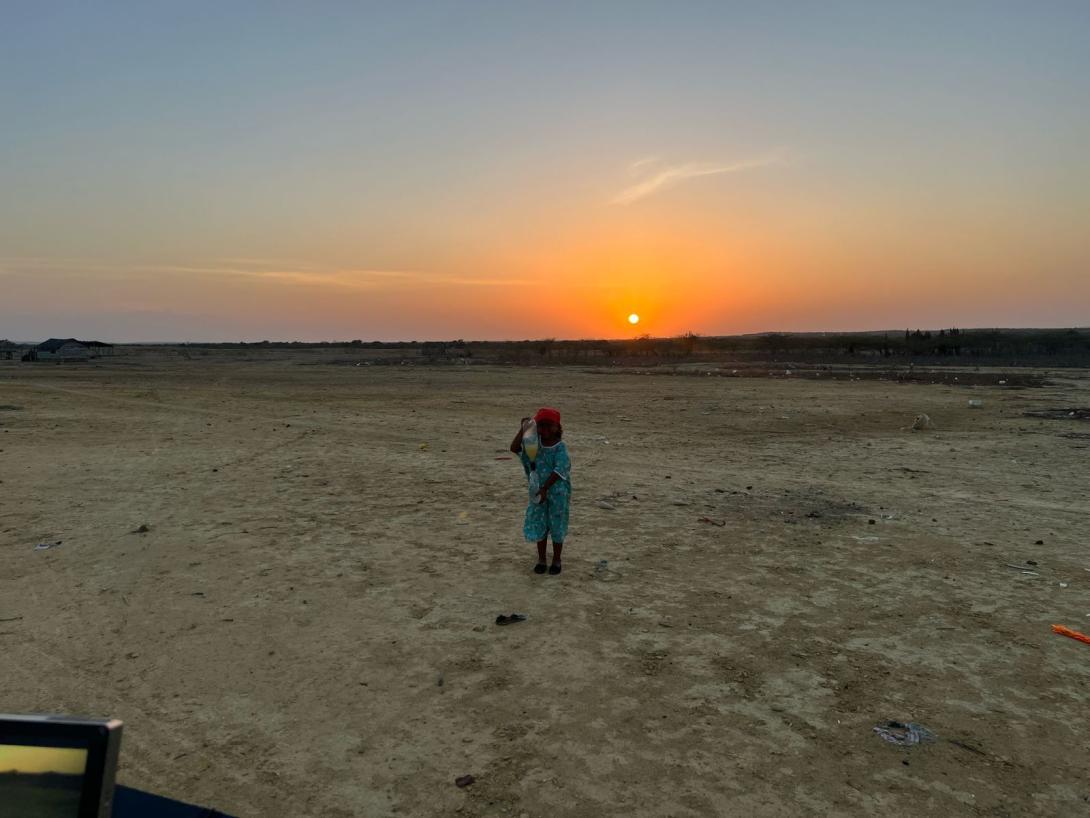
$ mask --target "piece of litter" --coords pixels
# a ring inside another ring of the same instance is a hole
[[[911,746],[934,741],[939,737],[921,724],[911,722],[905,723],[894,721],[886,721],[880,723],[873,728],[873,732],[886,742],[900,746]]]
[[[471,775],[464,775],[455,779],[455,784],[460,788],[464,788],[474,783],[476,779]]]
[[[916,416],[910,428],[913,430],[929,430],[933,428],[933,425],[930,418],[927,414],[923,413]]]
[[[599,508],[607,510],[615,510],[617,506],[607,501],[603,500],[599,500],[596,504]]]
[[[37,551],[52,549],[62,544],[62,541],[57,541],[53,543],[38,543],[33,549]]]
[[[723,527],[727,524],[725,520],[716,520],[705,516],[698,518],[698,521],[710,524],[719,527]]]
[[[1037,572],[1029,569],[1023,565],[1008,564],[1005,564],[1006,567],[1016,570],[1025,575],[1038,576],[1040,575]]]
[[[1068,587],[1068,583],[1064,582],[1060,582],[1059,585],[1060,588],[1066,588]]]
[[[1070,637],[1086,644],[1090,644],[1090,636],[1054,623],[1052,626],[1052,631],[1058,634]]]
[[[498,625],[507,625],[516,623],[526,621],[528,615],[516,613],[513,613],[509,615],[504,615],[502,614],[497,616],[495,622]]]

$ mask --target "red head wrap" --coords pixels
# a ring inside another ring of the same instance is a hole
[[[553,408],[543,407],[535,414],[534,419],[535,423],[540,423],[544,421],[548,421],[560,426],[560,412]]]

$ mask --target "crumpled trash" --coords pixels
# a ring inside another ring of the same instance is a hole
[[[58,541],[54,542],[48,543],[45,542],[37,544],[34,548],[34,550],[38,551],[51,549],[61,545],[63,541]]]
[[[930,430],[934,428],[933,424],[929,416],[925,413],[922,413],[916,416],[910,428],[915,431],[924,430]]]
[[[527,615],[519,613],[512,613],[509,615],[504,615],[502,614],[497,616],[495,622],[498,625],[507,625],[516,623],[526,621]]]
[[[912,746],[923,743],[929,743],[937,740],[939,737],[921,724],[912,722],[904,723],[890,720],[882,722],[874,727],[873,731],[886,742],[900,746]]]

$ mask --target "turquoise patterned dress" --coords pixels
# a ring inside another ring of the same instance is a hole
[[[568,527],[571,487],[571,463],[565,444],[561,441],[550,447],[540,446],[536,462],[536,474],[540,485],[545,483],[554,471],[560,478],[550,487],[545,501],[539,504],[529,501],[522,530],[527,541],[536,543],[550,535],[554,543],[564,543]],[[524,452],[520,452],[520,457],[528,482],[531,476],[530,461]]]

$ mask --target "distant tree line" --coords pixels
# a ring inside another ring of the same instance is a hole
[[[888,359],[940,361],[944,360],[991,359],[1017,363],[1020,359],[1061,359],[1065,365],[1090,365],[1090,330],[1078,329],[1011,330],[1007,329],[963,329],[955,327],[935,330],[907,329],[902,332],[820,333],[772,333],[738,336],[702,336],[691,331],[674,337],[656,338],[646,335],[624,340],[562,340],[553,338],[509,341],[363,341],[198,343],[174,345],[186,349],[296,349],[401,350],[406,358],[417,358],[430,363],[578,364],[700,360],[710,357],[746,360],[849,360]]]

